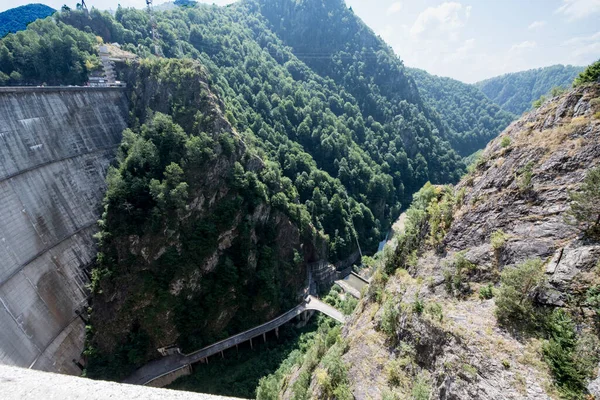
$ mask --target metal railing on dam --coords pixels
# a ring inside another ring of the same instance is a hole
[[[265,323],[194,352],[187,354],[176,354],[164,357],[153,361],[143,366],[122,383],[145,385],[151,385],[153,381],[171,373],[178,371],[187,365],[190,365],[205,360],[209,357],[244,342],[250,341],[255,338],[265,334],[278,328],[306,311],[318,311],[342,323],[345,323],[345,316],[338,310],[312,296],[308,296],[308,300],[299,305],[278,317]]]
[[[52,92],[63,92],[86,91],[122,91],[127,88],[124,86],[0,86],[0,93],[19,93]]]

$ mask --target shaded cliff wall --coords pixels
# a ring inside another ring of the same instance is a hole
[[[78,359],[83,348],[84,324],[75,312],[86,306],[87,297],[85,268],[94,260],[96,250],[92,236],[95,232],[105,188],[105,173],[115,154],[123,129],[127,126],[128,103],[124,92],[118,89],[50,88],[0,88],[0,363],[65,373],[81,373],[72,359]]]

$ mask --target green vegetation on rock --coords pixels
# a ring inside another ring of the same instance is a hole
[[[531,259],[515,267],[508,267],[503,270],[501,276],[501,286],[496,297],[496,314],[500,323],[521,325],[522,324],[534,326],[536,322],[535,317],[534,300],[535,296],[541,288],[544,281],[544,272],[542,268],[542,261],[539,259]]]
[[[119,154],[117,167],[109,170],[105,208],[98,237],[100,250],[93,274],[92,328],[89,332],[86,354],[88,358],[87,376],[120,379],[154,356],[155,348],[177,342],[184,352],[192,351],[263,322],[274,315],[297,305],[297,292],[304,283],[303,268],[305,258],[296,256],[301,245],[316,246],[318,239],[304,205],[298,204],[294,186],[282,176],[277,164],[264,162],[244,144],[225,122],[206,84],[203,70],[198,63],[188,60],[165,60],[139,62],[129,67],[132,127],[125,131]],[[218,237],[230,234],[229,247],[219,249]],[[160,93],[169,92],[174,96],[157,98],[145,91],[150,87]],[[216,196],[212,202],[205,196]],[[230,313],[223,319],[224,309]],[[117,302],[113,298],[122,292]]]
[[[567,221],[578,227],[583,231],[589,235],[596,236],[600,236],[600,168],[596,168],[588,171],[580,190],[569,193],[571,207],[567,214]]]
[[[595,83],[600,82],[600,59],[590,65],[582,72],[577,76],[573,83],[574,86],[579,86],[588,83]]]

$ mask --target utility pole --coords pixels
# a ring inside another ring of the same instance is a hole
[[[352,225],[352,227],[356,242],[361,260],[363,255],[361,249],[358,238],[358,235],[355,228],[352,216],[350,216]],[[345,194],[348,205],[349,205],[349,197],[345,188],[344,189],[344,194]]]
[[[85,2],[85,0],[81,0],[81,3],[77,3],[76,5],[76,9],[79,10],[84,11],[86,15],[89,13],[87,6]]]

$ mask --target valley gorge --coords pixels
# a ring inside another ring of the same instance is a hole
[[[411,68],[341,0],[243,0],[227,6],[176,3],[158,11],[119,7],[113,12],[65,8],[0,39],[0,127],[0,205],[0,365],[0,382],[31,377],[10,366],[92,378],[101,388],[104,380],[246,398],[269,399],[590,399],[600,397],[599,336],[600,249],[595,198],[600,174],[600,67],[552,67],[507,75],[471,85]],[[135,393],[122,385],[106,387],[107,393]],[[117,82],[105,85],[107,59]],[[85,379],[62,381],[77,389]],[[147,389],[146,398],[168,394]]]

